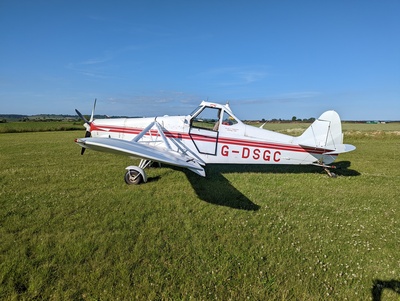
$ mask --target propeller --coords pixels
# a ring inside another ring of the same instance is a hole
[[[91,137],[90,126],[94,119],[94,115],[97,99],[95,99],[94,104],[92,111],[91,116],[89,120],[87,120],[83,114],[76,109],[75,110],[78,116],[84,121],[84,125],[86,129],[85,136],[85,138]],[[81,155],[83,155],[85,151],[85,149],[83,146],[81,150]]]

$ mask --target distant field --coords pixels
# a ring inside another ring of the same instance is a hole
[[[261,166],[247,167],[211,166],[207,168],[208,178],[202,178],[190,172],[165,167],[148,170],[149,183],[137,186],[128,186],[123,182],[124,168],[134,162],[128,158],[90,151],[81,156],[79,147],[73,142],[74,138],[84,136],[84,130],[73,131],[0,134],[0,300],[309,300],[369,300],[382,294],[381,300],[399,300],[400,272],[400,159],[400,124],[374,125],[344,124],[345,142],[357,145],[357,151],[340,155],[338,164],[349,167],[338,172],[339,176],[334,180],[316,167],[275,167]],[[286,125],[267,124],[265,128],[294,133],[304,124]]]
[[[83,129],[82,122],[57,121],[50,121],[46,122],[34,121],[36,122],[29,121],[24,122],[14,122],[0,123],[0,133],[10,133],[33,132],[57,131],[63,131],[78,130]]]
[[[16,122],[0,123],[0,133],[38,132],[51,131],[60,131],[83,130],[83,122],[61,121],[50,121],[46,122],[36,121],[27,121],[25,122]],[[344,133],[350,136],[363,136],[366,134],[370,135],[372,134],[376,135],[377,133],[389,135],[400,136],[400,123],[375,124],[357,123],[344,123],[342,125]],[[299,135],[311,124],[307,123],[295,123],[267,123],[262,127],[266,129],[292,135]],[[251,126],[260,127],[262,123],[249,123]]]
[[[400,123],[375,124],[357,123],[346,123],[346,122],[342,124],[342,127],[345,137],[364,136],[388,135],[389,136],[400,136]],[[305,123],[268,123],[262,128],[292,135],[299,135],[311,124]]]

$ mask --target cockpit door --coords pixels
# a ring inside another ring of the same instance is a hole
[[[210,107],[206,107],[191,119],[190,125],[190,129],[189,134],[199,153],[204,154],[212,155],[216,155],[217,149],[219,129],[221,114],[221,109],[217,108]]]

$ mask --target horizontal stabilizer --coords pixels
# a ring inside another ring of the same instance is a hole
[[[304,148],[316,150],[321,152],[325,155],[332,155],[344,153],[352,151],[356,149],[356,147],[352,145],[348,144],[340,144],[333,146],[335,147],[331,146],[325,148],[317,147],[311,145],[299,144],[300,146]]]
[[[352,151],[356,149],[356,147],[352,145],[348,144],[338,144],[340,145],[335,145],[335,150],[329,151],[331,152],[324,153],[324,155],[331,155],[344,153]]]

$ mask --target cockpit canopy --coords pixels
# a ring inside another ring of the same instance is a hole
[[[215,104],[203,101],[199,107],[190,114],[191,118],[191,126],[199,128],[210,129],[216,131],[218,131],[220,125],[231,126],[239,123],[240,122],[232,113],[228,105]]]

